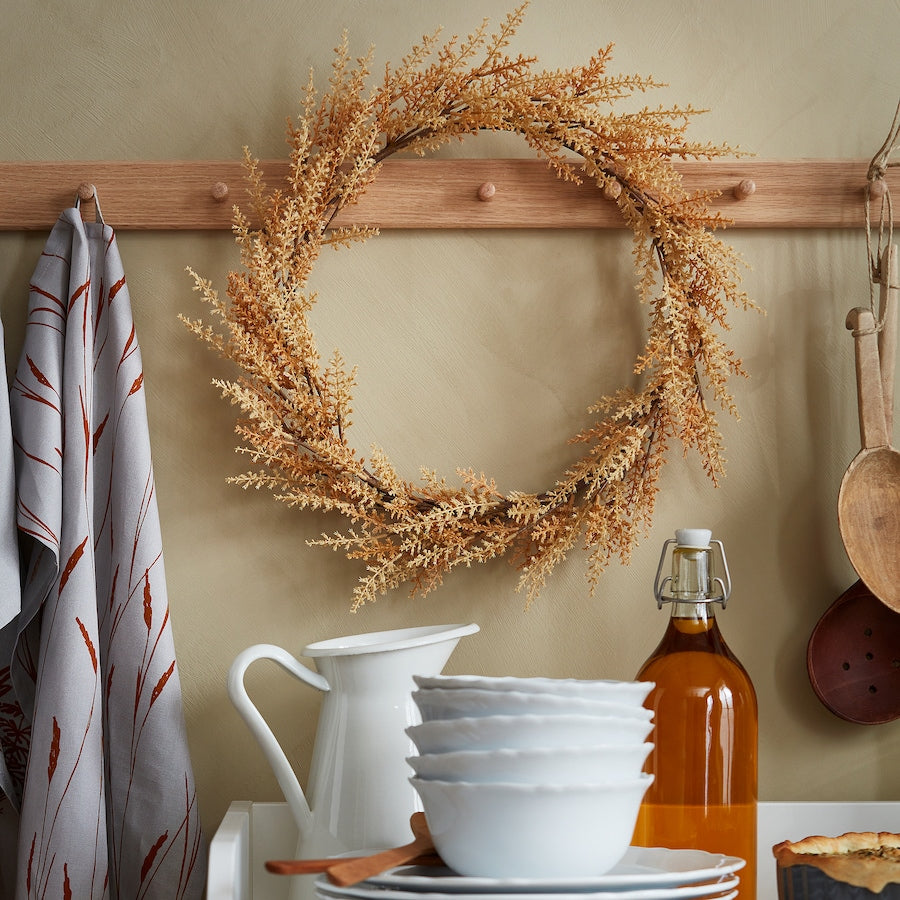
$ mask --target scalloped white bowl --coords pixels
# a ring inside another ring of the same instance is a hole
[[[467,750],[412,756],[406,760],[418,778],[427,780],[464,781],[476,783],[497,782],[555,785],[571,785],[637,778],[648,755],[653,747],[652,743],[631,744],[583,747],[568,747],[523,749]]]
[[[548,715],[575,714],[579,715],[633,717],[649,722],[653,712],[639,704],[616,703],[576,696],[568,696],[549,693],[509,691],[496,691],[480,689],[455,689],[429,688],[412,691],[412,698],[419,709],[423,721],[494,715],[518,715],[523,714]]]
[[[653,729],[652,721],[631,717],[580,715],[501,715],[435,720],[408,727],[406,731],[420,755],[465,750],[492,750],[504,748],[522,749],[527,748],[570,747],[634,744],[645,742]]]
[[[437,675],[431,676],[413,675],[414,681],[419,688],[428,689],[436,688],[447,689],[476,689],[500,691],[514,691],[528,693],[553,693],[566,696],[574,696],[610,702],[642,705],[654,686],[653,682],[604,680],[585,680],[565,678],[461,675]]]
[[[654,778],[649,774],[612,783],[565,786],[429,781],[415,778],[409,779],[421,798],[434,845],[447,865],[462,875],[495,878],[556,878],[593,877],[603,875],[619,862],[629,846],[642,798]]]

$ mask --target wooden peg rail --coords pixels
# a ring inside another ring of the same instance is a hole
[[[337,222],[362,224],[389,229],[526,228],[617,228],[623,226],[615,204],[592,185],[576,186],[558,179],[540,159],[391,159],[358,204],[344,211]],[[94,185],[106,220],[118,230],[202,230],[231,228],[233,205],[247,206],[244,169],[238,161],[100,161],[92,162],[0,162],[0,231],[49,231],[61,211],[72,205],[78,193],[89,216]],[[739,228],[848,228],[864,226],[864,192],[869,161],[807,159],[770,161],[749,159],[678,163],[687,190],[710,189],[721,193],[714,205]],[[288,171],[285,159],[261,163],[267,185],[275,187]],[[900,171],[891,168],[885,177],[894,196],[900,196]]]

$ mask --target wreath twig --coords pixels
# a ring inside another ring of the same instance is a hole
[[[687,194],[671,161],[731,154],[731,148],[687,141],[685,131],[696,110],[690,107],[615,113],[614,102],[660,86],[648,77],[606,74],[612,46],[602,49],[585,64],[564,70],[536,71],[534,58],[506,53],[524,14],[524,5],[510,14],[496,34],[489,34],[487,20],[467,39],[439,44],[439,31],[422,39],[395,69],[388,64],[381,85],[367,89],[372,54],[351,61],[346,34],[335,55],[328,89],[319,100],[310,76],[299,121],[289,124],[290,173],[286,187],[268,190],[256,159],[244,152],[257,227],[236,208],[234,230],[244,269],[229,273],[226,302],[208,281],[191,272],[218,324],[184,319],[189,328],[243,370],[238,380],[215,382],[245,414],[236,427],[254,469],[229,480],[245,488],[266,488],[290,506],[339,512],[349,520],[347,529],[310,542],[339,550],[367,566],[354,592],[354,609],[405,583],[422,595],[435,588],[452,568],[510,555],[522,570],[519,586],[533,602],[554,568],[580,539],[589,551],[588,577],[592,586],[614,555],[626,563],[640,533],[649,528],[664,454],[673,438],[698,451],[702,466],[714,483],[724,469],[720,432],[710,402],[735,415],[728,377],[745,374],[741,362],[720,338],[729,306],[753,307],[739,285],[740,258],[711,232],[725,223],[709,209],[709,193]],[[649,334],[634,366],[645,387],[602,398],[590,411],[597,421],[569,440],[585,446],[583,455],[546,492],[500,492],[493,479],[470,470],[460,472],[457,486],[424,469],[417,484],[402,478],[377,446],[366,460],[348,443],[356,369],[348,369],[338,350],[323,368],[309,319],[316,298],[306,286],[322,247],[344,248],[375,234],[373,229],[331,227],[336,214],[357,200],[376,177],[381,162],[402,150],[423,156],[451,140],[485,130],[517,133],[565,180],[589,179],[615,201],[633,235],[638,298],[649,307]]]

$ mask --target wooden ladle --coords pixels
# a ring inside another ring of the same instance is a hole
[[[810,682],[819,699],[832,713],[850,722],[867,725],[884,723],[900,718],[900,615],[879,600],[861,580],[857,580],[822,615],[812,633],[807,648],[807,666]],[[897,308],[898,258],[897,247],[887,248],[882,258],[880,312],[884,326],[878,336],[878,347],[886,428],[889,436],[893,428],[894,367],[897,338]]]
[[[857,387],[862,448],[845,472],[838,496],[838,517],[841,534],[848,556],[858,575],[875,596],[896,612],[900,612],[900,482],[900,453],[891,446],[886,419],[874,314],[869,309],[857,308],[849,312],[846,323],[855,338]]]

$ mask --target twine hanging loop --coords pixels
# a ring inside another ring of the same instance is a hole
[[[891,154],[900,147],[900,102],[898,102],[889,133],[869,164],[865,194],[865,217],[867,254],[870,273],[870,306],[876,318],[876,330],[880,331],[884,326],[884,310],[878,310],[876,302],[876,285],[880,285],[884,279],[890,279],[890,271],[882,271],[882,260],[889,258],[884,251],[893,243],[893,206],[889,186],[885,177],[888,167],[900,164],[890,161]],[[880,200],[878,217],[877,242],[873,242],[873,229],[871,206]]]

